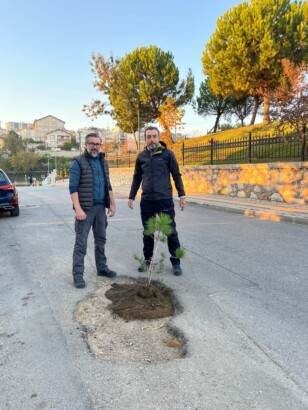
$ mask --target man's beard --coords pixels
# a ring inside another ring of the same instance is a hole
[[[152,144],[149,144],[148,149],[152,151],[155,151],[157,149],[158,145],[159,144],[154,143],[150,143]]]
[[[96,158],[99,154],[99,152],[93,152],[89,149],[87,147],[87,150],[88,154],[94,158]]]

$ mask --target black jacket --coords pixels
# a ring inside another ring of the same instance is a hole
[[[179,167],[173,152],[160,146],[152,155],[148,149],[146,149],[137,156],[132,184],[130,192],[129,198],[134,200],[141,183],[142,181],[142,199],[151,200],[159,200],[172,198],[172,187],[170,179],[171,174],[179,196],[185,196],[185,193]]]

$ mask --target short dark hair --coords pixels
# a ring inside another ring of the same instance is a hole
[[[156,130],[158,134],[158,137],[160,137],[160,132],[158,128],[154,126],[149,126],[145,128],[144,132],[144,136],[146,139],[146,132],[152,130]]]
[[[101,141],[100,135],[99,137],[98,133],[94,132],[90,132],[90,133],[86,135],[85,139],[85,143],[87,143],[88,139],[91,137],[96,138],[100,138]]]

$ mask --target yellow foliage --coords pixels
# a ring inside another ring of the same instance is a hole
[[[158,123],[161,125],[164,130],[161,135],[161,140],[165,142],[169,147],[172,143],[172,138],[170,129],[174,128],[180,130],[182,127],[182,119],[185,113],[185,110],[175,107],[174,103],[174,99],[170,98],[167,98],[165,104],[160,105],[158,109],[161,114],[157,119]]]

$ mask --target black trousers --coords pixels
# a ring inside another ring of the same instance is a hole
[[[145,230],[146,228],[146,222],[152,217],[156,214],[163,213],[169,215],[172,221],[171,227],[173,228],[173,232],[167,239],[168,244],[168,248],[171,256],[170,259],[172,265],[180,265],[180,260],[175,257],[176,251],[180,246],[178,235],[176,230],[174,203],[172,199],[160,200],[154,201],[150,201],[142,199],[140,205],[141,211],[141,215],[142,223]],[[149,260],[153,257],[154,242],[154,238],[151,236],[147,236],[143,234],[143,252],[145,260]]]

